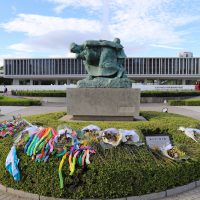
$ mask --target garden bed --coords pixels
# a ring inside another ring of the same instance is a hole
[[[60,159],[51,156],[47,163],[41,162],[42,163],[34,162],[22,151],[17,152],[20,160],[19,165],[22,180],[16,183],[7,171],[2,167],[0,173],[0,180],[3,185],[17,189],[46,196],[73,198],[105,198],[117,198],[131,196],[136,196],[154,192],[159,192],[171,188],[186,184],[199,179],[200,175],[199,164],[200,166],[200,145],[184,135],[182,132],[177,130],[179,126],[192,127],[199,128],[200,124],[197,120],[173,114],[152,112],[142,112],[142,115],[149,121],[143,122],[62,122],[58,120],[66,113],[55,113],[37,116],[32,116],[25,118],[31,122],[41,126],[57,128],[58,125],[65,124],[75,129],[79,129],[89,124],[95,124],[103,129],[113,127],[127,129],[135,129],[144,142],[144,134],[159,134],[168,133],[173,140],[173,144],[177,146],[188,155],[191,156],[189,160],[181,162],[175,162],[168,159],[159,159],[155,158],[145,145],[140,147],[125,145],[122,144],[114,148],[103,150],[96,142],[91,146],[96,150],[96,154],[91,156],[91,164],[86,167],[83,171],[81,167],[77,167],[73,176],[69,176],[67,161],[63,167],[64,188],[60,190],[59,183],[58,170]],[[4,166],[7,155],[12,145],[10,136],[0,140],[0,165]]]

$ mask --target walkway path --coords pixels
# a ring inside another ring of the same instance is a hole
[[[200,106],[164,106],[164,104],[152,103],[148,103],[150,104],[141,104],[141,106],[140,110],[145,111],[156,111],[161,112],[162,110],[162,108],[166,107],[168,108],[168,112],[171,113],[179,114],[181,115],[190,117],[196,119],[200,120]]]
[[[6,120],[12,118],[13,115],[17,115],[20,114],[22,116],[26,116],[38,114],[43,114],[53,112],[66,112],[66,108],[65,104],[60,103],[60,104],[53,103],[49,103],[42,106],[35,106],[25,107],[7,106],[0,106],[0,111],[1,109],[0,116],[0,121],[2,120]]]
[[[4,114],[2,115],[4,116],[0,115],[0,120],[7,119],[8,119],[14,115],[20,114],[22,116],[27,116],[37,114],[43,114],[53,112],[65,112],[66,110],[66,105],[63,103],[48,103],[42,106],[20,107],[14,106],[0,106],[0,110],[1,110],[0,114]],[[168,108],[168,112],[182,115],[194,118],[200,120],[200,106],[167,106]],[[161,109],[165,107],[163,104],[153,103],[149,103],[151,104],[141,104],[141,106],[140,110],[145,111],[156,111],[160,112],[163,110]]]
[[[200,200],[200,187],[196,188],[187,192],[185,192],[175,196],[166,198],[162,198],[162,200]]]
[[[36,114],[42,114],[52,112],[61,112],[66,111],[66,107],[65,104],[59,103],[60,104],[52,103],[53,104],[48,103],[48,104],[41,106],[24,107],[4,106],[0,106],[1,111],[0,114],[3,114],[3,116],[0,115],[0,121],[4,119],[9,119],[14,115],[20,114],[22,116],[26,116]],[[200,120],[200,106],[191,107],[187,106],[180,107],[172,106],[168,106],[168,109],[169,113],[174,113],[187,116],[190,117]],[[200,187],[199,187],[187,192],[183,193],[175,196],[166,198],[162,198],[162,200],[200,200]],[[144,111],[159,111],[161,112],[163,107],[166,107],[162,104],[155,104],[151,103],[153,104],[141,104],[141,110]],[[0,191],[0,200],[14,200],[12,199],[21,200],[25,200],[25,198],[20,198],[9,194],[2,191]]]

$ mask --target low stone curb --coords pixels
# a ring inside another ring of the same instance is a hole
[[[196,181],[195,181],[186,185],[180,186],[172,189],[168,189],[168,190],[156,193],[152,193],[140,196],[134,196],[123,198],[109,199],[112,200],[154,200],[172,196],[191,190],[197,187],[200,187],[200,180]],[[26,192],[19,190],[18,190],[3,186],[4,185],[0,184],[0,190],[5,192],[9,194],[28,199],[41,200],[73,200],[71,199],[66,199],[60,198],[48,197],[36,194]],[[84,200],[100,200],[98,199],[81,199]]]

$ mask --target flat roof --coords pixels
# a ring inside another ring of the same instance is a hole
[[[78,58],[68,57],[59,57],[45,58],[46,57],[42,58],[27,58],[29,57],[18,58],[12,57],[14,58],[4,58],[4,60],[16,60],[31,59],[76,59]],[[127,59],[132,58],[151,58],[155,59],[170,58],[179,58],[181,59],[186,58],[188,59],[191,58],[189,59],[194,58],[200,58],[200,57],[127,57]]]

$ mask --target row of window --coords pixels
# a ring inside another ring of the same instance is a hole
[[[76,74],[84,74],[86,73],[85,69],[81,60],[73,59],[27,59],[23,60],[19,59],[21,60],[5,60],[5,74],[8,75],[47,75]]]
[[[200,58],[127,58],[125,61],[125,66],[128,73],[129,74],[179,74],[200,74]]]
[[[77,74],[85,74],[87,73],[84,66],[82,61],[77,59],[12,59],[14,60],[8,59],[10,60],[5,60],[5,75],[65,75],[69,74],[73,75]],[[128,74],[170,74],[200,74],[200,58],[126,58],[124,65],[126,69]]]

